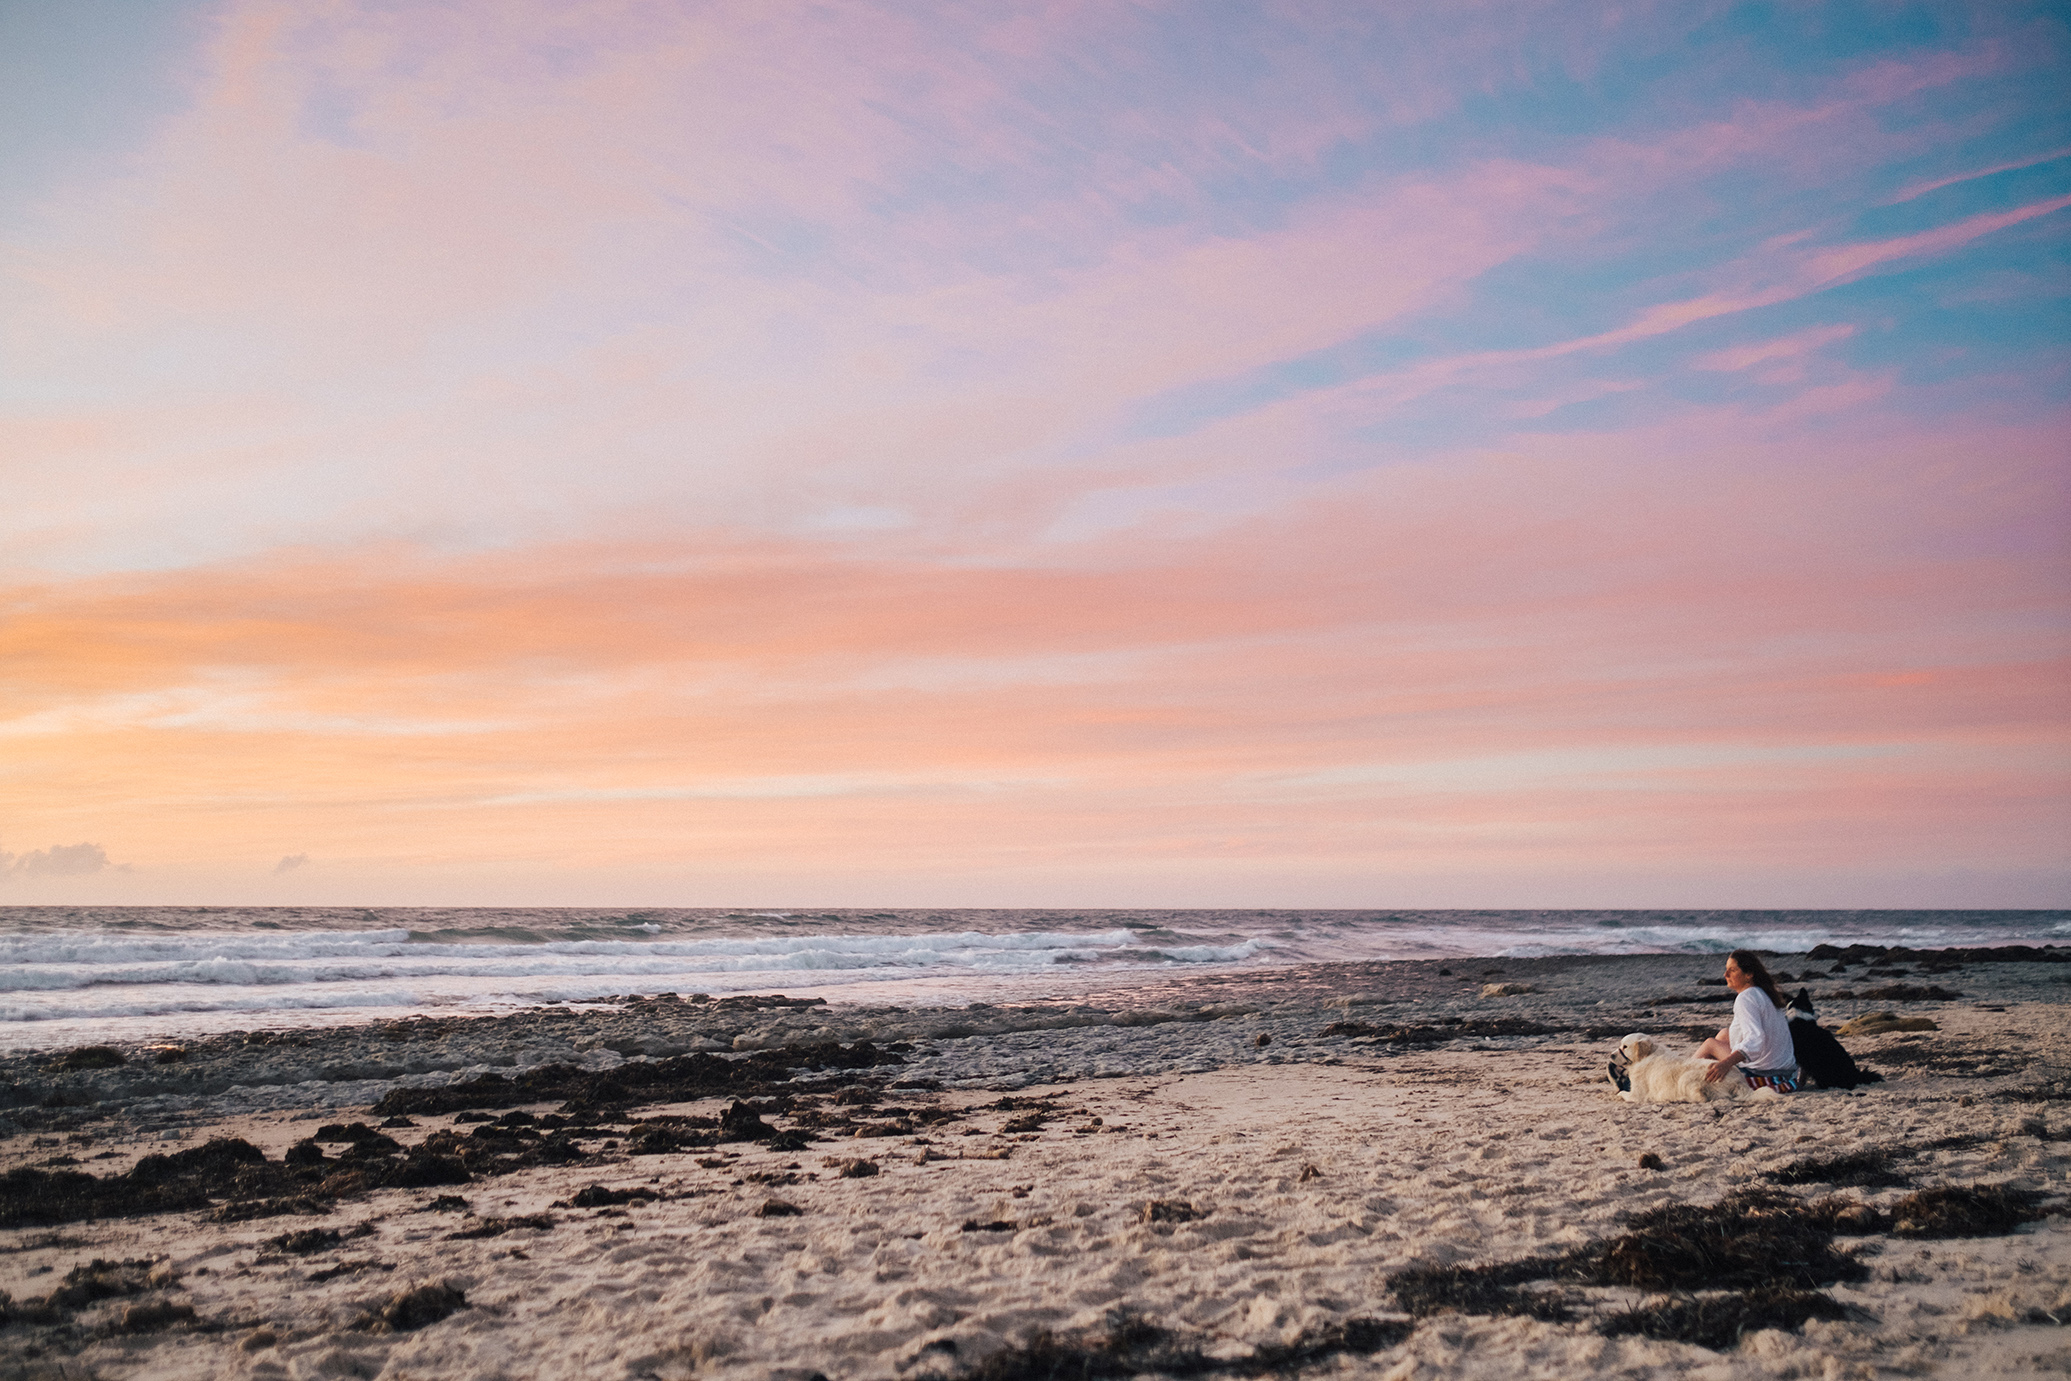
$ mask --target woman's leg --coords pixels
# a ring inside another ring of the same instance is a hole
[[[1731,1054],[1730,1036],[1730,1028],[1723,1028],[1713,1037],[1706,1040],[1698,1047],[1695,1057],[1700,1059],[1717,1060],[1722,1059]]]

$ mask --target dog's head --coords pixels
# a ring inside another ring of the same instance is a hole
[[[1656,1048],[1651,1039],[1642,1034],[1634,1033],[1622,1039],[1619,1046],[1620,1055],[1630,1064],[1655,1053]]]
[[[1807,988],[1801,987],[1789,1001],[1786,1007],[1786,1013],[1790,1019],[1797,1020],[1816,1021],[1816,1012]]]

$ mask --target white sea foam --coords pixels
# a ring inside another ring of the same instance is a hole
[[[1633,912],[838,912],[246,909],[113,908],[105,909],[0,908],[0,1023],[63,1029],[81,1039],[114,1039],[178,1027],[342,1021],[402,1010],[494,1010],[553,1001],[582,1002],[631,992],[816,992],[930,1004],[1048,998],[1150,980],[1173,970],[1312,962],[1645,953],[1721,954],[1742,947],[1797,953],[1825,941],[1927,947],[2060,942],[2071,933],[2071,914],[2051,913]]]

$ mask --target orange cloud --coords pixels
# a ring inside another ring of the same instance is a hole
[[[1662,872],[2046,865],[2071,809],[2065,795],[2061,575],[2046,554],[1956,549],[1935,527],[1934,489],[1970,487],[1964,523],[1987,527],[2047,493],[2046,437],[2002,437],[1994,503],[1976,498],[1984,469],[1952,470],[1949,442],[1869,448],[1878,484],[1907,491],[1882,511],[1848,458],[1774,451],[1766,463],[1710,467],[1663,436],[1544,443],[1559,450],[1349,480],[1335,493],[1197,533],[1095,540],[1040,564],[892,558],[864,544],[696,536],[669,543],[586,543],[459,557],[409,549],[278,553],[264,562],[12,589],[0,652],[14,673],[0,696],[10,838],[97,836],[148,871],[271,865],[289,847],[327,860],[295,878],[348,895],[368,879],[500,867],[571,875],[630,870],[708,900],[710,879],[987,878],[1044,901],[1037,874],[1145,879],[1198,859],[1213,878],[1313,866],[1315,896],[1385,895],[1391,875],[1499,879],[1573,866]]]

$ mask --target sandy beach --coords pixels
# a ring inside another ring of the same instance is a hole
[[[982,1377],[1313,1374],[1412,1376],[1999,1376],[2071,1371],[2071,1227],[2064,1196],[2071,1141],[2071,965],[1969,956],[1774,960],[1812,993],[1827,1028],[1881,1010],[1934,1025],[1842,1039],[1884,1082],[1765,1101],[1631,1106],[1615,1097],[1604,1068],[1619,1035],[1641,1030],[1681,1044],[1724,1021],[1714,959],[1687,956],[1340,965],[1197,977],[1111,1001],[921,1010],[665,995],[501,1018],[234,1036],[100,1054],[19,1053],[4,1063],[1,1377]]]

